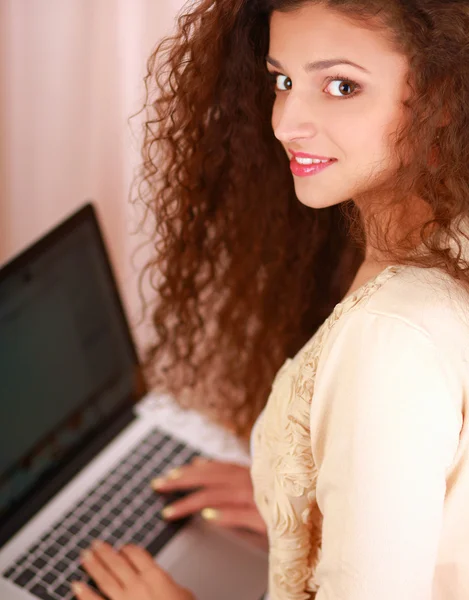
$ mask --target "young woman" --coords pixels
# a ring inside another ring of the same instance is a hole
[[[199,405],[246,434],[270,397],[253,430],[253,482],[256,503],[266,524],[270,546],[269,592],[272,600],[462,600],[469,597],[469,430],[466,417],[469,406],[469,248],[467,235],[469,214],[469,3],[449,0],[200,0],[179,23],[179,34],[157,52],[149,67],[162,91],[147,124],[145,177],[141,190],[156,218],[156,257],[147,270],[157,284],[160,301],[153,314],[157,338],[152,356],[167,358],[167,385],[183,403],[185,390],[192,389]],[[157,567],[145,551],[129,546],[117,552],[103,544],[83,558],[85,567],[110,600],[184,600],[192,598]],[[97,600],[99,596],[86,589],[77,592],[79,600]]]

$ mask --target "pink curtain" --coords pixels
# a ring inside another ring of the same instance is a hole
[[[96,200],[129,316],[133,320],[139,309],[135,273],[131,265],[131,254],[140,240],[133,234],[138,216],[128,202],[129,189],[134,171],[139,162],[140,122],[137,118],[129,124],[127,119],[141,107],[144,96],[143,78],[147,59],[158,40],[172,29],[175,17],[184,0],[0,0],[0,263],[5,261],[76,208],[86,199],[92,198]]]

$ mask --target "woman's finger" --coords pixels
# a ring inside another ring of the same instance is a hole
[[[103,600],[103,598],[82,582],[72,582],[71,587],[72,591],[78,600]]]
[[[87,549],[81,555],[81,560],[83,567],[88,573],[102,592],[112,600],[120,600],[123,596],[124,589],[118,578],[104,566],[103,562],[97,557],[95,552],[90,549]]]
[[[198,465],[202,464],[206,464],[211,461],[210,459],[202,456],[195,456],[191,463],[192,464]]]
[[[150,593],[152,600],[166,600],[170,598],[173,600],[193,600],[193,596],[186,590],[177,585],[168,573],[167,573],[156,564],[150,554],[140,547],[133,545],[125,545],[121,550],[139,573],[140,580],[144,582]]]
[[[208,521],[218,524],[220,526],[230,528],[242,528],[265,535],[267,531],[265,523],[260,514],[255,507],[251,508],[236,508],[228,507],[221,509],[216,509],[211,507],[207,507],[201,511],[201,516]]]
[[[126,558],[114,549],[108,544],[97,539],[92,545],[92,550],[95,558],[102,563],[105,568],[121,583],[122,587],[129,587],[136,578],[136,571]]]
[[[220,508],[228,505],[237,506],[251,506],[253,503],[252,491],[244,489],[214,488],[206,488],[195,492],[183,498],[164,508],[161,513],[164,519],[174,520],[198,513],[204,508],[209,507]]]
[[[170,576],[156,564],[152,556],[147,551],[142,548],[132,544],[127,544],[120,548],[120,552],[124,555],[135,571],[140,574],[153,569],[158,573],[162,580]]]
[[[180,467],[173,469],[163,476],[156,478],[151,481],[151,485],[156,491],[163,492],[168,492],[176,490],[183,490],[216,485],[231,485],[235,486],[235,483],[243,480],[250,481],[248,469],[235,464],[227,463],[223,463],[216,461],[201,461],[201,462]]]

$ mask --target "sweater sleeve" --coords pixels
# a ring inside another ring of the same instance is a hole
[[[319,362],[311,413],[312,452],[318,469],[317,502],[323,517],[321,557],[316,569],[315,580],[318,585],[317,600],[430,600],[443,516],[447,473],[458,447],[462,418],[457,384],[443,359],[428,334],[397,317],[372,313],[365,310],[357,311],[345,317],[339,331],[330,336]]]

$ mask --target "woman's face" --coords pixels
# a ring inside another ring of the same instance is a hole
[[[304,204],[316,208],[331,206],[372,191],[378,180],[392,169],[388,136],[395,131],[402,118],[403,112],[402,102],[407,94],[406,76],[408,67],[406,58],[392,49],[382,32],[362,28],[320,4],[308,4],[299,9],[288,13],[274,12],[271,19],[269,53],[266,65],[273,78],[276,94],[272,118],[273,130],[291,159],[291,167],[298,199]],[[328,161],[317,164],[310,162],[316,158]]]

